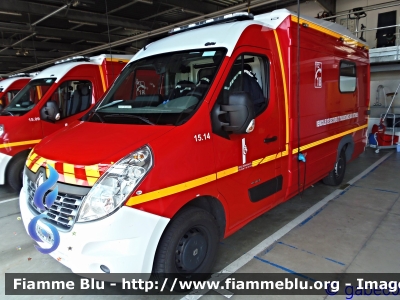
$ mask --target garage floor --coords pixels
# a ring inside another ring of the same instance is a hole
[[[378,155],[372,149],[368,149],[359,158],[348,164],[344,184],[339,189],[318,183],[313,187],[306,190],[301,198],[297,196],[258,218],[221,243],[214,272],[221,271],[255,273],[295,273],[398,272],[400,265],[398,258],[398,250],[400,246],[400,205],[399,201],[400,189],[399,179],[400,161],[400,154],[393,151],[382,151]],[[4,276],[6,272],[68,273],[69,270],[49,256],[41,254],[33,247],[34,243],[26,233],[19,218],[18,201],[12,199],[18,196],[6,187],[1,187],[0,194],[0,298],[4,297]],[[163,296],[163,299],[199,298],[199,295]],[[243,296],[227,295],[233,299],[260,299],[266,296]],[[36,296],[37,299],[66,299],[72,296]],[[127,299],[127,296],[96,296],[96,299]],[[205,298],[210,299],[227,299],[222,295],[217,295],[212,291]],[[299,296],[295,299],[324,299],[328,296]],[[27,299],[33,296],[5,296],[8,299]],[[271,296],[275,299],[292,299],[294,296]],[[74,299],[93,299],[95,296],[79,296]],[[155,298],[142,296],[138,297],[128,296],[134,299]],[[344,300],[346,296],[335,296]]]

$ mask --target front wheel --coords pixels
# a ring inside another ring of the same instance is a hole
[[[215,261],[219,237],[218,234],[218,227],[215,219],[211,214],[204,210],[194,207],[187,207],[182,210],[170,223],[166,229],[159,243],[155,256],[153,267],[153,274],[158,277],[168,277],[169,274],[180,280],[203,280],[211,270]]]
[[[335,165],[334,169],[330,172],[328,176],[323,179],[323,183],[327,185],[336,186],[342,183],[342,182],[344,178],[346,167],[346,157],[345,152],[346,151],[342,150],[335,164]]]
[[[22,186],[23,174],[24,166],[26,159],[26,157],[22,156],[20,156],[10,162],[10,164],[7,169],[7,180],[10,186],[16,191],[20,191],[20,190]]]

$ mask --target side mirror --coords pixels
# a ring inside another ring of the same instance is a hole
[[[60,118],[60,113],[59,108],[56,102],[52,101],[49,101],[41,108],[40,113],[40,118],[43,120],[53,122],[58,121]]]
[[[237,92],[229,95],[228,105],[215,105],[211,113],[213,132],[225,138],[229,139],[229,133],[243,134],[253,131],[254,127],[255,112],[253,103],[248,93],[244,92]]]

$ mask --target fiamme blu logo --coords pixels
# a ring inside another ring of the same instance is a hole
[[[55,226],[54,226],[48,222],[45,223],[47,228],[51,231],[51,234],[41,227],[43,227],[40,222],[38,225],[39,220],[47,218],[48,209],[53,205],[57,197],[58,193],[58,186],[56,185],[54,189],[50,193],[46,194],[57,182],[59,175],[55,169],[51,166],[47,165],[49,172],[49,177],[42,184],[38,186],[34,195],[34,203],[40,210],[44,212],[37,216],[33,218],[30,222],[28,226],[28,231],[30,236],[37,242],[45,242],[43,239],[46,239],[46,244],[47,243],[51,242],[52,244],[50,248],[43,248],[35,244],[37,250],[44,254],[48,254],[52,252],[58,248],[60,241],[60,236],[58,231]]]

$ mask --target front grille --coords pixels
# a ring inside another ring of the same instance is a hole
[[[75,222],[81,205],[83,200],[84,196],[75,195],[71,194],[59,193],[54,203],[47,211],[43,211],[38,208],[34,203],[34,195],[36,191],[36,187],[35,183],[28,179],[28,203],[30,206],[32,211],[37,215],[42,213],[47,212],[47,216],[46,220],[55,226],[62,230],[70,230]]]

